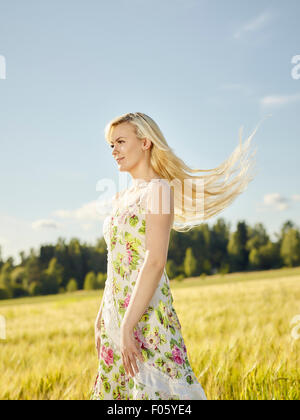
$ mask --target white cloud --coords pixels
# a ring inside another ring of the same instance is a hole
[[[299,94],[285,95],[272,95],[261,98],[260,102],[261,106],[266,107],[271,107],[282,106],[286,105],[300,101],[300,94],[298,93]]]
[[[236,32],[235,32],[234,36],[236,39],[241,37],[244,33],[251,32],[255,32],[261,29],[262,28],[271,20],[272,16],[270,12],[263,12],[255,18],[243,24],[240,29]]]
[[[45,228],[48,229],[48,228],[53,229],[57,229],[61,227],[61,225],[55,221],[50,219],[41,219],[32,223],[32,228],[36,230]]]
[[[265,206],[273,208],[274,210],[281,211],[286,210],[289,206],[287,202],[288,200],[280,195],[279,193],[269,193],[271,194],[266,194],[264,197],[263,202]]]
[[[110,207],[110,200],[95,200],[81,206],[80,208],[72,210],[65,210],[61,209],[54,212],[53,215],[63,219],[79,220],[88,221],[103,221],[105,216],[107,215]]]

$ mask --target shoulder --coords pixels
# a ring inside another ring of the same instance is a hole
[[[145,199],[144,203],[149,212],[149,213],[160,214],[174,213],[174,198],[173,191],[168,180],[164,179],[154,179],[149,182],[144,195],[144,199]]]
[[[151,192],[161,191],[162,192],[165,194],[166,193],[170,193],[170,195],[173,191],[170,184],[168,180],[164,179],[154,179],[150,181],[148,190]]]

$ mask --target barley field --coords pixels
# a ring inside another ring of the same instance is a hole
[[[300,268],[293,268],[251,273],[241,273],[186,279],[181,282],[171,282],[174,305],[182,326],[182,331],[191,364],[209,400],[300,400],[300,320],[295,318],[300,312]],[[68,400],[89,399],[97,368],[97,359],[94,344],[94,322],[102,297],[102,291],[79,291],[74,293],[4,301],[0,301],[0,315],[6,319],[6,339],[0,340],[0,399],[21,400]]]

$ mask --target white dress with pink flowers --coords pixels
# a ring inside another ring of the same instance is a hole
[[[114,207],[111,213],[104,221],[103,232],[107,247],[107,278],[104,289],[101,324],[101,344],[99,364],[97,375],[90,399],[99,400],[178,400],[185,399],[206,400],[206,396],[191,367],[187,355],[187,350],[182,335],[181,326],[173,305],[173,299],[169,279],[165,270],[150,303],[134,330],[135,337],[143,355],[144,362],[137,361],[139,372],[132,377],[126,374],[122,361],[122,356],[120,350],[120,326],[130,300],[140,270],[145,258],[145,223],[146,199],[152,194],[157,183],[168,189],[169,185],[166,180],[158,179],[153,179],[149,182],[138,181],[134,183],[132,188],[125,190],[118,200],[113,200]]]

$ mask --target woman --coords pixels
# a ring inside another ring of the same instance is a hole
[[[99,362],[98,373],[90,399],[155,399],[159,400],[192,399],[206,400],[206,396],[190,365],[178,317],[174,308],[169,279],[165,270],[171,228],[179,232],[186,231],[223,210],[240,194],[252,178],[250,168],[253,161],[246,157],[253,133],[244,144],[240,143],[230,158],[217,168],[207,170],[209,176],[192,176],[187,173],[202,171],[190,168],[172,152],[157,124],[144,113],[129,113],[113,119],[105,128],[105,137],[112,148],[112,156],[118,162],[119,170],[129,172],[132,177],[132,186],[113,197],[113,212],[104,220],[103,231],[108,250],[107,278],[101,305],[95,324],[95,339]],[[240,171],[232,181],[228,179],[235,170],[234,165],[240,162]],[[201,210],[194,212],[194,201]],[[197,185],[192,182],[187,186],[186,180],[195,181]]]

